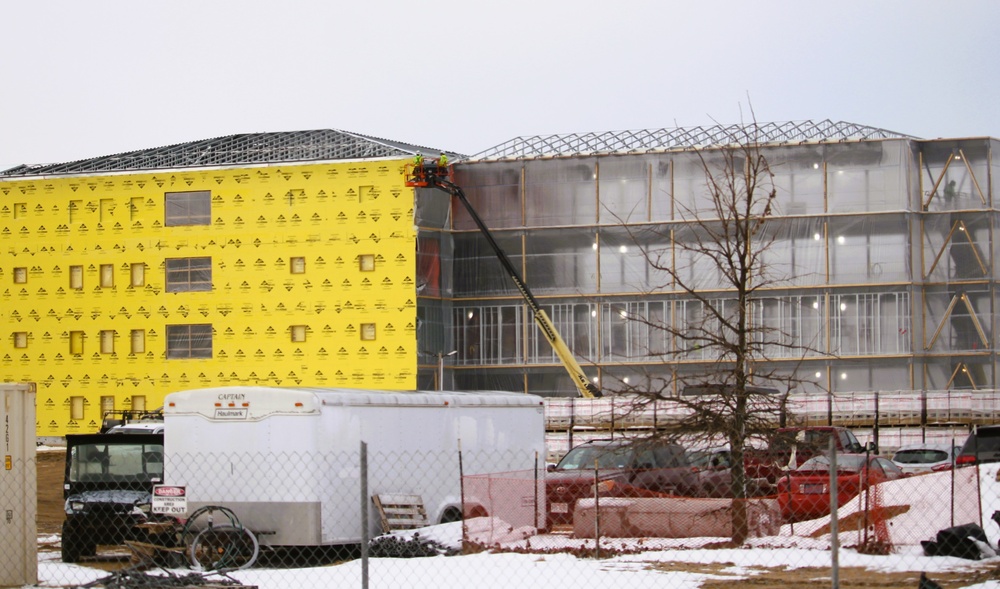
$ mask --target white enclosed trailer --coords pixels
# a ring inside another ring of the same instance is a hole
[[[538,396],[501,392],[402,392],[309,388],[282,388],[249,386],[201,389],[170,394],[165,398],[165,483],[186,486],[189,514],[203,505],[218,505],[234,510],[243,525],[261,534],[260,543],[276,546],[310,546],[359,543],[361,536],[361,442],[367,444],[367,481],[369,498],[381,494],[420,495],[429,523],[458,520],[462,515],[461,475],[533,470],[544,466],[545,449],[543,403]],[[368,499],[370,536],[381,532],[379,514]],[[529,497],[516,497],[517,502],[528,505],[529,521],[545,510]],[[466,497],[465,514],[478,513],[476,499]]]

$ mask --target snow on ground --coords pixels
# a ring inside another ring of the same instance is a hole
[[[976,501],[976,469],[966,468],[891,481],[880,485],[883,506],[890,510],[894,507],[901,507],[906,510],[888,520],[888,528],[893,546],[918,545],[920,540],[932,540],[937,530],[968,523],[980,523],[978,514],[982,513],[982,525],[994,547],[1000,540],[1000,528],[989,518],[995,510],[1000,510],[1000,485],[996,480],[999,464],[988,464],[981,467],[981,506]],[[831,518],[827,517],[782,527],[782,535],[807,536],[818,530],[827,529]],[[864,509],[863,496],[861,494],[837,512],[842,519]],[[838,534],[842,545],[857,544],[859,534],[856,530]],[[827,532],[820,537],[828,543],[830,536]],[[958,499],[953,503],[947,499],[953,496]]]
[[[369,586],[374,589],[405,586],[415,589],[466,589],[473,584],[478,589],[498,589],[537,583],[545,587],[557,583],[577,589],[606,589],[610,586],[696,588],[709,579],[739,579],[761,574],[760,567],[779,567],[791,569],[810,567],[825,569],[830,568],[830,551],[801,548],[754,549],[755,548],[728,549],[658,550],[606,559],[583,559],[567,554],[496,554],[482,553],[463,556],[402,559],[371,559],[369,567]],[[257,569],[233,572],[228,575],[246,584],[261,587],[327,587],[360,585],[362,562],[357,560],[340,565],[297,569]],[[868,556],[844,549],[840,555],[840,566],[845,567],[863,567],[876,572],[925,571],[929,573],[965,570],[982,563],[954,558],[922,556],[919,551],[883,556]],[[87,584],[107,575],[104,571],[59,562],[57,554],[49,553],[39,562],[39,579],[42,586]],[[650,565],[657,562],[708,564],[722,564],[718,571],[655,571]],[[997,589],[998,584],[983,584],[980,589]],[[177,570],[175,574],[182,575],[191,571]]]
[[[489,553],[404,559],[374,558],[369,561],[369,586],[373,589],[404,587],[416,589],[466,589],[472,584],[478,589],[497,589],[530,584],[568,586],[577,589],[606,589],[610,586],[696,588],[708,579],[737,579],[762,574],[760,567],[828,569],[831,565],[830,536],[824,532],[829,518],[795,524],[794,531],[786,525],[779,536],[750,539],[744,548],[710,549],[705,546],[721,541],[717,538],[655,539],[609,539],[602,542],[602,550],[639,550],[602,559],[579,558],[569,553]],[[933,538],[937,530],[976,520],[976,505],[950,504],[952,473],[939,473],[886,483],[882,488],[884,506],[909,506],[908,510],[890,519],[889,531],[897,550],[886,556],[860,554],[847,546],[857,543],[858,531],[840,533],[839,565],[843,567],[862,567],[875,572],[941,572],[969,570],[994,563],[1000,567],[1000,556],[979,562],[950,557],[924,557],[918,541]],[[292,569],[254,569],[229,573],[232,578],[261,588],[359,586],[363,563],[357,560],[333,566]],[[58,553],[46,552],[39,554],[39,586],[79,585],[90,583],[109,574],[89,567],[60,563]],[[1000,528],[989,517],[1000,508],[1000,485],[997,481],[999,463],[980,467],[982,525],[994,547],[1000,539]],[[559,535],[535,536],[525,540],[521,530],[513,530],[503,541],[506,548],[530,547],[534,550],[593,547],[593,542]],[[456,547],[461,545],[461,524],[447,524],[420,529],[421,538]],[[955,489],[975,489],[975,469],[961,469],[955,473]],[[710,568],[688,566],[689,570],[655,569],[655,563],[680,563],[714,565]],[[857,499],[839,511],[843,518],[859,508]],[[1000,589],[1000,581],[988,581],[974,589]],[[958,496],[969,497],[971,493],[958,491]],[[189,570],[177,570],[178,575],[189,574]],[[806,537],[818,530],[816,537]]]

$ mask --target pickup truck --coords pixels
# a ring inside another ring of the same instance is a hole
[[[659,497],[665,495],[692,496],[697,492],[697,473],[691,468],[684,448],[679,445],[665,442],[630,442],[620,440],[591,440],[571,449],[557,465],[549,467],[545,478],[547,513],[546,529],[552,529],[553,525],[569,524],[573,522],[574,506],[579,499],[593,497],[595,492],[603,497]]]

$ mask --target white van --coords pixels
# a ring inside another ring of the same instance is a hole
[[[262,533],[260,543],[275,546],[309,546],[358,543],[361,539],[360,444],[367,443],[369,535],[380,533],[380,518],[370,499],[376,495],[395,493],[421,496],[429,524],[457,520],[462,517],[461,476],[543,468],[545,453],[543,401],[537,396],[504,392],[405,392],[335,389],[240,386],[193,390],[167,395],[164,410],[165,428],[166,484],[187,487],[188,513],[207,504],[233,509],[244,526]],[[528,522],[544,512],[544,504],[529,507]],[[477,513],[467,499],[465,513]]]

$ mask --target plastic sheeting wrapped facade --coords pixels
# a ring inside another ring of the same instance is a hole
[[[753,320],[773,328],[789,343],[810,348],[785,358],[777,345],[769,355],[779,370],[797,371],[803,393],[895,390],[992,389],[996,387],[996,207],[992,193],[997,141],[988,139],[936,140],[889,139],[885,140],[771,145],[762,150],[776,176],[777,210],[764,227],[773,243],[766,253],[766,270],[779,287],[761,294],[753,303]],[[704,305],[672,284],[668,274],[655,266],[674,268],[721,307],[729,297],[714,266],[676,245],[697,238],[691,219],[706,218],[705,166],[714,167],[717,152],[672,151],[466,162],[456,166],[456,179],[590,375],[609,391],[626,378],[671,385],[679,372],[702,369],[714,360],[697,349],[684,351],[657,324],[680,328],[704,315]],[[449,232],[441,232],[440,257],[453,263],[436,280],[439,294],[420,299],[423,308],[436,299],[447,313],[436,328],[438,349],[458,350],[448,367],[457,388],[523,390],[549,396],[572,396],[576,390],[533,323],[521,298],[462,207],[452,206]],[[418,202],[443,195],[418,190]]]

